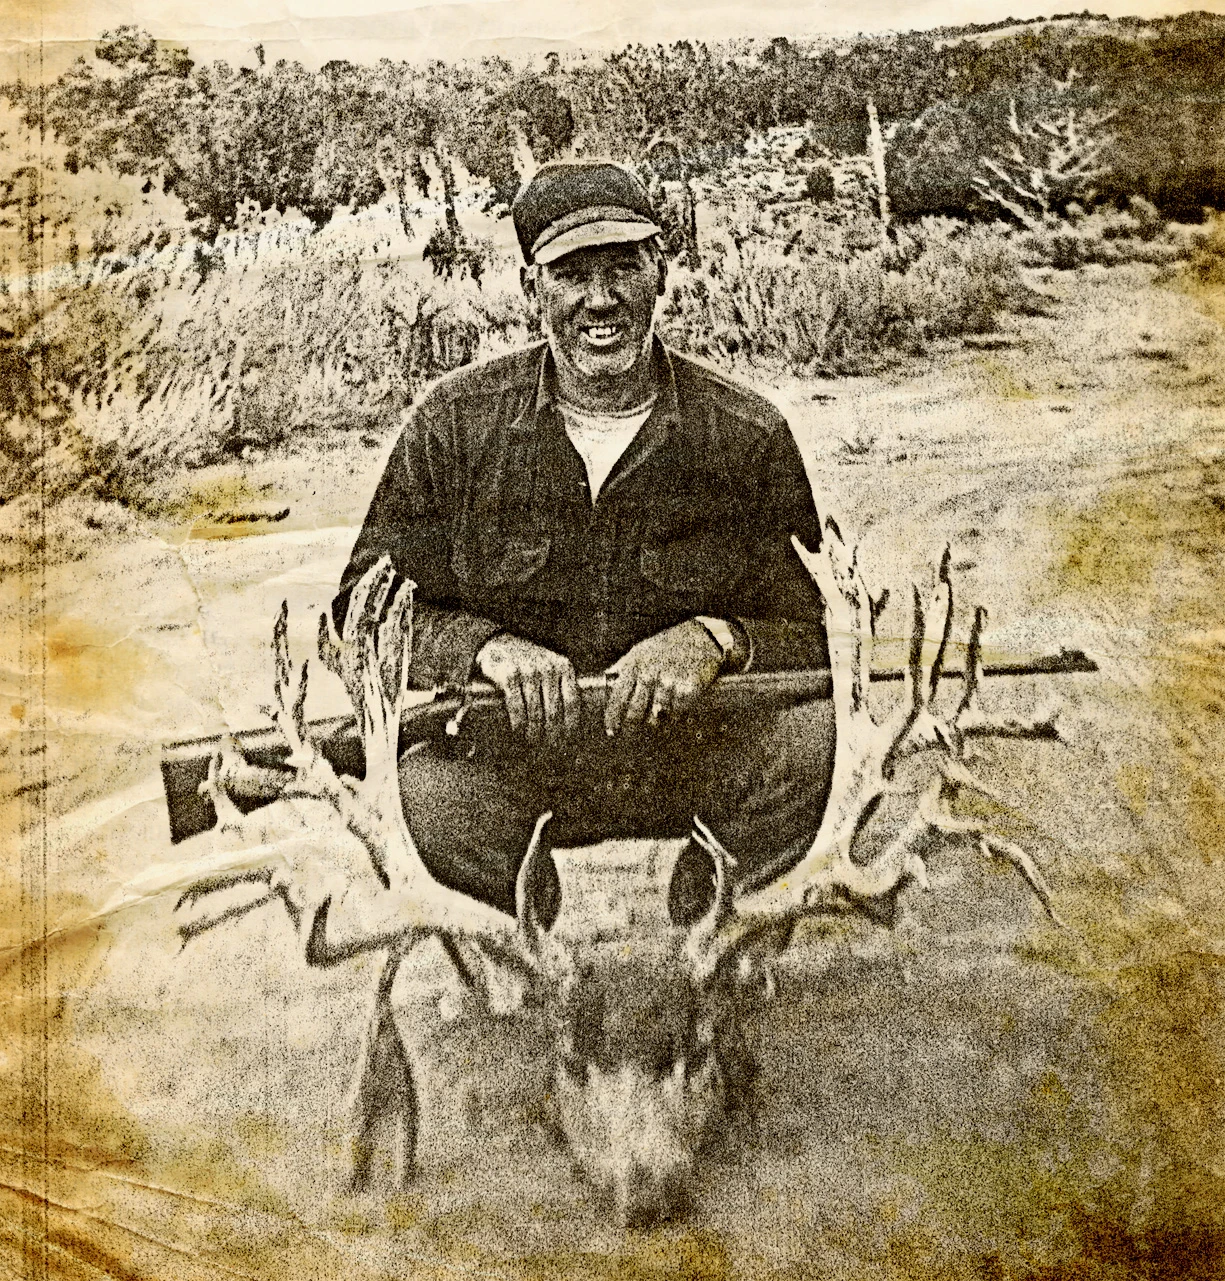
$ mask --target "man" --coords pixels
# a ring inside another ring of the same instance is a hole
[[[684,830],[697,812],[737,858],[737,876],[759,884],[797,860],[816,832],[828,790],[833,734],[829,703],[722,718],[703,715],[703,700],[721,672],[827,665],[822,603],[789,543],[791,533],[815,548],[820,527],[801,460],[785,420],[769,403],[710,369],[666,349],[654,335],[654,314],[667,274],[647,192],[629,171],[604,162],[560,162],[541,168],[517,199],[511,213],[524,257],[523,288],[538,309],[546,342],[452,374],[435,385],[415,407],[380,481],[333,607],[339,625],[355,582],[384,553],[417,586],[411,681],[422,688],[484,676],[504,694],[512,733],[432,745],[401,760],[401,798],[423,858],[438,880],[513,912],[515,874],[537,815],[553,809],[552,838],[561,844]],[[710,860],[692,844],[682,854],[668,904],[675,921],[686,923],[704,908],[712,893]],[[605,671],[616,676],[600,726],[585,722],[576,678]]]

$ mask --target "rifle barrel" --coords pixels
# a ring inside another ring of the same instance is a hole
[[[164,744],[161,765],[173,844],[210,829],[217,822],[212,802],[199,791],[208,776],[209,763],[227,736],[215,735]],[[756,706],[783,707],[832,697],[832,676],[828,669],[734,673],[720,678],[708,695],[710,711],[727,713]],[[501,696],[490,682],[474,681],[463,687],[445,687],[422,694],[422,699],[405,710],[401,725],[401,749],[414,741],[458,734],[469,717],[505,716]],[[277,730],[270,727],[237,732],[231,736],[243,761],[227,774],[227,791],[246,813],[277,798],[284,786],[288,746]],[[360,777],[364,774],[364,750],[354,715],[310,721],[307,728],[314,743],[338,772]],[[1064,649],[1055,654],[985,665],[982,673],[988,677],[1094,673],[1099,666],[1081,651]],[[578,678],[585,716],[601,716],[614,679],[606,674]],[[872,682],[901,681],[905,675],[904,667],[888,667],[871,671]],[[945,679],[965,679],[963,670],[944,668]]]

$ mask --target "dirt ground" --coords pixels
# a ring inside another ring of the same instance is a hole
[[[997,819],[1044,867],[1069,930],[1055,930],[1015,877],[954,850],[934,863],[931,893],[910,892],[905,921],[890,933],[865,925],[804,933],[787,954],[780,997],[754,1026],[762,1067],[758,1110],[712,1156],[687,1220],[644,1233],[614,1230],[545,1132],[540,1031],[529,1012],[494,1016],[466,1002],[438,952],[422,949],[398,990],[403,1029],[417,1049],[423,1112],[420,1175],[410,1195],[356,1199],[344,1194],[339,1128],[378,960],[311,971],[284,916],[257,915],[179,949],[168,895],[79,927],[128,880],[154,864],[198,856],[211,838],[172,848],[156,765],[161,741],[258,723],[271,687],[267,643],[275,608],[289,599],[292,644],[305,655],[391,441],[315,441],[301,451],[167,481],[171,515],[32,579],[0,580],[7,857],[4,891],[0,1275],[39,1276],[21,1244],[45,1233],[48,1274],[67,1277],[510,1277],[1165,1278],[1225,1276],[1225,942],[1222,784],[1225,618],[1225,331],[1191,298],[1142,267],[1046,275],[1050,315],[1012,318],[999,334],[880,377],[779,385],[821,505],[860,541],[870,583],[902,589],[951,543],[963,636],[972,603],[989,606],[992,653],[1083,647],[1101,663],[1098,676],[991,681],[987,705],[1025,710],[1058,692],[1070,742],[996,745],[984,771],[1005,797]],[[657,920],[672,847],[635,845],[562,855],[569,932],[608,912],[640,932]],[[19,673],[44,642],[34,620],[45,591],[45,702],[28,693]],[[321,671],[311,689],[311,715],[344,710],[343,694]],[[46,908],[22,895],[21,840],[37,842],[24,877],[47,876]],[[278,516],[284,518],[227,523],[235,510]],[[886,638],[903,625],[896,605],[882,620]],[[19,944],[51,930],[46,949]]]

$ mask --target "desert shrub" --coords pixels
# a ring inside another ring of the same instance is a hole
[[[1027,292],[1010,239],[1000,226],[969,227],[950,219],[927,219],[884,244],[878,229],[871,248],[847,248],[844,229],[820,221],[785,237],[746,236],[737,243],[728,236],[703,272],[675,271],[663,313],[664,335],[684,348],[716,358],[765,362],[798,373],[853,373],[881,366],[893,352],[919,353],[930,339],[993,329],[1002,310],[1021,301]]]
[[[29,570],[43,558],[57,561],[82,559],[97,547],[100,539],[133,533],[137,520],[125,507],[113,501],[99,500],[87,492],[74,491],[55,503],[43,503],[30,494],[24,494],[0,506],[0,573],[16,570]]]
[[[950,219],[924,219],[914,235],[918,251],[906,271],[895,272],[894,290],[900,309],[922,338],[940,338],[991,331],[1004,311],[1029,305],[1030,292],[1021,276],[1019,259],[1010,236],[1000,224],[961,225]],[[907,233],[899,231],[899,241]]]
[[[1183,271],[1188,279],[1202,286],[1225,286],[1225,214],[1216,214],[1201,227],[1194,230]]]
[[[1107,127],[1117,113],[1076,101],[1081,96],[1070,75],[1067,81],[1055,81],[1019,109],[1016,98],[1009,98],[1006,126],[998,126],[991,150],[980,157],[980,172],[972,179],[985,203],[1007,212],[1028,228],[1054,214],[1066,212],[1073,203],[1085,204],[1097,197],[1102,179],[1109,173],[1115,139]]]
[[[1017,244],[1022,261],[1028,266],[1046,266],[1067,271],[1086,264],[1109,266],[1140,262],[1166,266],[1185,258],[1191,253],[1196,237],[1194,229],[1184,225],[1167,223],[1155,206],[1142,197],[1132,197],[1124,209],[1100,208],[1087,214],[1074,204],[1063,218],[1050,217],[1017,235]]]
[[[213,253],[208,270],[199,271],[189,249],[168,265],[149,262],[79,293],[43,323],[43,339],[71,412],[63,426],[66,454],[41,464],[59,490],[88,483],[101,493],[139,506],[143,483],[169,468],[200,465],[280,444],[302,430],[366,430],[393,419],[428,380],[482,355],[527,339],[530,325],[515,277],[504,270],[477,283],[469,278],[435,281],[412,259],[309,250],[288,256]]]
[[[835,185],[833,175],[828,165],[824,164],[818,164],[808,171],[804,184],[804,192],[805,198],[817,204],[825,203],[833,200],[836,194]]]
[[[478,284],[492,256],[492,246],[487,242],[473,239],[464,235],[459,228],[440,223],[432,233],[423,251],[423,260],[429,263],[434,275],[448,280],[466,275]]]

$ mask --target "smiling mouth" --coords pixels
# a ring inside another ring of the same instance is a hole
[[[603,324],[583,326],[581,332],[590,344],[597,346],[606,346],[611,345],[618,341],[622,333],[622,328],[618,325]]]

